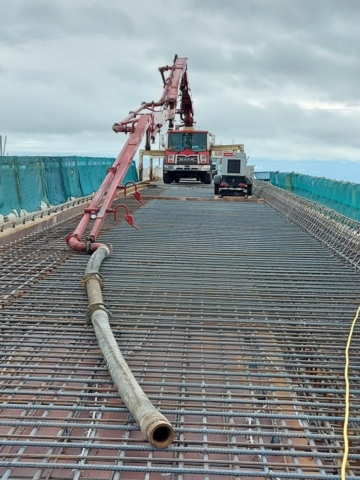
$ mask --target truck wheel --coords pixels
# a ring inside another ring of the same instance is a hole
[[[211,174],[207,173],[205,175],[204,173],[203,180],[204,184],[211,184],[212,181]]]
[[[252,185],[248,185],[247,188],[247,193],[248,197],[252,197]]]
[[[179,183],[180,180],[177,176],[175,179],[175,183]]]
[[[172,182],[172,178],[170,174],[168,173],[163,173],[163,182],[166,184],[171,184]]]

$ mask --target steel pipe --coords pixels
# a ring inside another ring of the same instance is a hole
[[[112,253],[108,245],[101,245],[91,256],[86,268],[83,282],[86,288],[89,300],[89,312],[99,346],[104,357],[110,374],[120,396],[133,417],[139,425],[141,430],[150,443],[157,448],[165,448],[171,444],[174,439],[174,430],[167,418],[158,411],[147,397],[130,370],[119,348],[110,326],[108,314],[104,305],[101,291],[103,284],[99,271],[102,261]]]

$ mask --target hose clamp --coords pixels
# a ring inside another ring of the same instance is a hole
[[[100,310],[104,311],[107,315],[110,318],[112,315],[109,309],[108,305],[106,305],[103,303],[94,303],[88,305],[85,315],[88,324],[89,323],[90,325],[92,315],[95,311]]]
[[[81,285],[86,288],[87,282],[92,279],[96,279],[99,283],[102,290],[104,286],[104,280],[101,274],[96,272],[91,272],[93,273],[89,273],[85,274],[81,282]]]

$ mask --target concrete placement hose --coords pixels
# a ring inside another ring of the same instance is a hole
[[[104,305],[101,291],[103,284],[99,271],[102,261],[112,253],[108,245],[101,245],[91,256],[86,268],[83,282],[89,298],[89,314],[102,353],[104,357],[110,374],[120,396],[133,417],[139,425],[141,430],[150,443],[158,448],[165,448],[171,444],[174,438],[174,430],[168,419],[158,411],[147,397],[137,382],[126,362],[119,348],[111,328],[108,315]]]

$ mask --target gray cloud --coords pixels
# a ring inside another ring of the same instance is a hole
[[[163,92],[158,67],[171,62],[175,53],[188,57],[189,77],[194,99],[195,114],[198,126],[213,131],[220,143],[243,142],[251,158],[340,159],[359,160],[360,98],[358,84],[360,73],[360,7],[357,0],[293,0],[224,0],[182,0],[180,9],[178,0],[134,0],[127,2],[84,0],[18,0],[14,2],[0,0],[2,27],[0,31],[0,89],[2,96],[0,107],[0,133],[8,135],[9,153],[53,153],[102,154],[116,156],[126,137],[112,133],[111,126],[145,101],[158,100]]]
[[[0,32],[0,41],[16,44],[37,40],[51,40],[68,36],[107,35],[118,39],[133,34],[135,23],[130,19],[125,10],[110,3],[105,7],[102,2],[71,2],[67,0],[61,1],[56,0],[51,2],[44,0],[35,0],[30,2],[22,0],[15,2],[7,3],[8,8],[3,10],[3,19],[4,23]]]

